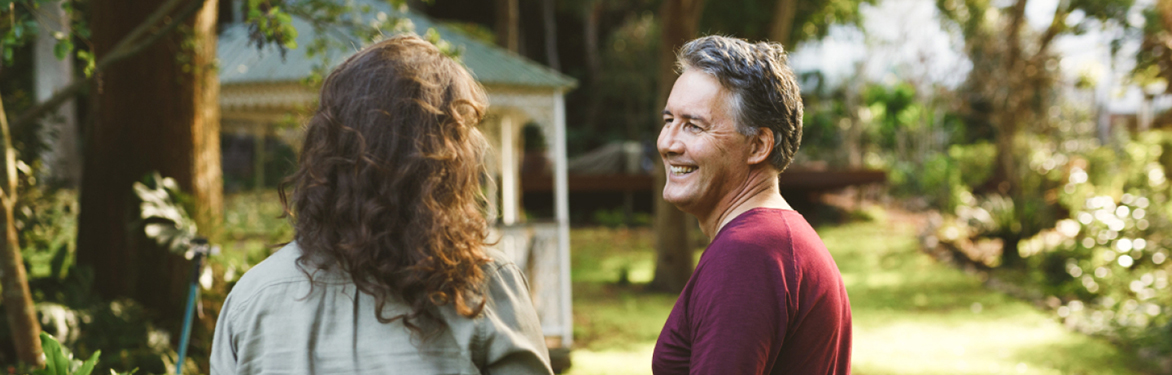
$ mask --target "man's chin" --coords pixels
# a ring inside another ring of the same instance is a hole
[[[691,202],[687,197],[679,196],[671,194],[665,191],[662,197],[665,201],[671,204],[681,210],[681,211],[688,212],[687,208]]]

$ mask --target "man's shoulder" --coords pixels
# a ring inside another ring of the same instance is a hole
[[[712,246],[736,248],[753,247],[774,247],[788,241],[792,236],[791,230],[792,222],[796,219],[805,222],[800,215],[793,211],[774,209],[754,209],[743,213],[725,226],[712,241]]]

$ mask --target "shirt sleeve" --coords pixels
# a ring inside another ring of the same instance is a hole
[[[488,276],[487,294],[488,300],[480,326],[481,352],[476,356],[484,359],[478,365],[485,374],[552,374],[547,349],[539,320],[530,298],[528,285],[520,271],[515,265],[508,263],[496,268],[496,272]]]
[[[229,317],[229,312],[232,305],[230,296],[224,303],[221,309],[214,332],[211,355],[209,360],[210,364],[210,375],[231,375],[236,374],[237,364],[237,353],[231,330],[231,323]]]
[[[691,297],[690,313],[693,337],[690,374],[763,374],[771,368],[783,343],[787,324],[787,305],[780,261],[753,251],[738,251],[736,255],[727,256],[710,265],[700,274]]]

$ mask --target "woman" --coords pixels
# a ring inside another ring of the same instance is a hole
[[[323,83],[319,107],[307,126],[298,171],[284,183],[293,187],[289,200],[282,185],[281,198],[295,226],[295,240],[246,273],[226,298],[216,327],[211,360],[211,374],[313,373],[318,374],[390,374],[551,373],[547,349],[521,272],[502,255],[485,247],[487,228],[480,182],[487,143],[476,127],[487,109],[484,91],[463,67],[417,36],[399,36],[370,46],[338,66]]]

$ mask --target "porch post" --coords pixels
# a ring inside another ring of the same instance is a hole
[[[553,93],[554,109],[553,113],[554,125],[554,140],[553,144],[555,163],[554,183],[555,189],[555,215],[557,223],[559,266],[559,281],[561,288],[560,310],[562,314],[562,344],[563,348],[569,348],[572,342],[573,325],[570,255],[570,244],[566,144],[566,127],[564,93],[564,88],[560,88]]]
[[[503,113],[500,120],[501,136],[501,205],[502,223],[507,226],[516,223],[517,219],[518,197],[518,177],[515,150],[515,143],[514,128],[512,116]]]

